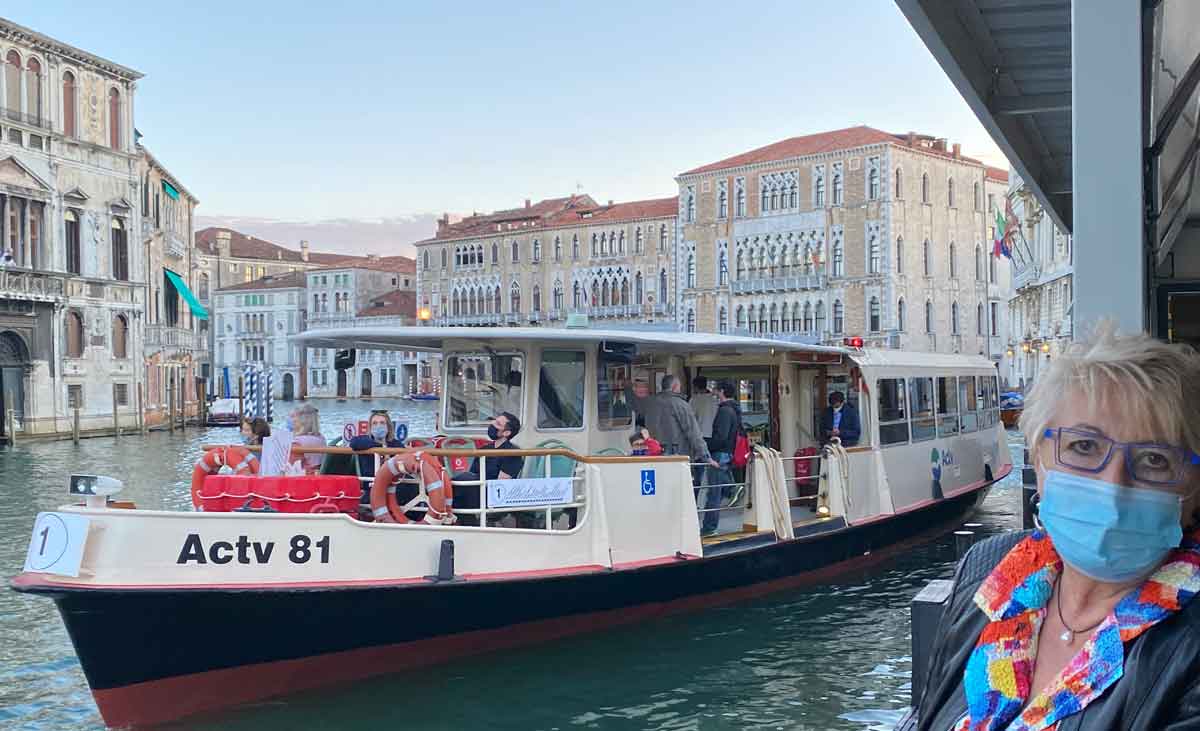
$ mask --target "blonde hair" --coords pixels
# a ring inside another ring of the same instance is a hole
[[[1027,397],[1019,424],[1032,453],[1039,448],[1045,432],[1064,403],[1073,398],[1085,397],[1093,409],[1102,409],[1113,403],[1126,418],[1149,425],[1155,434],[1154,438],[1200,453],[1200,414],[1195,407],[1200,401],[1200,355],[1189,345],[1166,343],[1144,334],[1120,335],[1112,322],[1099,323],[1090,339],[1074,342],[1063,354],[1050,361],[1049,366],[1038,378]]]
[[[319,423],[319,413],[317,409],[310,404],[305,404],[293,410],[291,415],[295,418],[297,428],[294,433],[297,435],[321,435]]]

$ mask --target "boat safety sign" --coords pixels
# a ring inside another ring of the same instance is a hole
[[[43,512],[38,515],[34,525],[33,532],[23,571],[78,577],[91,519],[85,516],[67,513]]]
[[[644,496],[651,496],[656,494],[656,481],[654,469],[645,469],[641,471],[641,494]]]

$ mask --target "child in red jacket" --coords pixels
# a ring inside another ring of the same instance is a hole
[[[635,456],[660,456],[664,453],[661,444],[656,440],[651,437],[647,429],[643,427],[637,432],[630,436],[631,454]]]

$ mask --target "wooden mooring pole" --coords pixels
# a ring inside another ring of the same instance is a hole
[[[198,426],[203,427],[207,421],[207,393],[206,384],[203,380],[198,383]]]
[[[173,433],[175,429],[175,386],[173,378],[168,377],[167,384],[168,388],[167,401],[167,414],[168,428],[169,432]]]
[[[80,427],[81,423],[80,414],[80,410],[77,405],[73,410],[73,415],[72,434],[73,442],[77,445],[80,439]]]
[[[119,418],[119,404],[117,396],[118,384],[113,383],[112,386],[112,410],[114,426],[114,436],[118,438],[121,436],[121,432]]]
[[[147,433],[147,427],[145,418],[144,403],[144,384],[139,383],[137,389],[137,406],[139,417],[139,426],[141,434],[144,435]]]

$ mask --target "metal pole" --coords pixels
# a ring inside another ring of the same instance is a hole
[[[954,531],[956,555],[959,559],[963,557],[975,542],[975,535],[972,531],[966,530]]]
[[[244,377],[239,374],[238,385],[239,419],[239,424],[245,417],[245,407],[244,403],[245,393],[244,389],[245,389]]]
[[[75,406],[73,414],[73,421],[72,434],[74,443],[77,445],[80,439],[80,410],[78,406]]]
[[[167,376],[167,414],[168,428],[169,432],[173,433],[175,429],[175,386],[173,377]]]
[[[207,393],[206,384],[203,380],[198,383],[198,402],[199,400],[198,415],[199,425],[202,426],[207,422]]]
[[[118,409],[117,388],[117,384],[113,383],[112,386],[112,408],[114,427],[114,436],[118,438],[121,436]]]
[[[144,384],[139,382],[137,393],[137,405],[139,417],[139,425],[141,434],[145,435],[147,432],[147,427],[145,419],[144,406]]]

